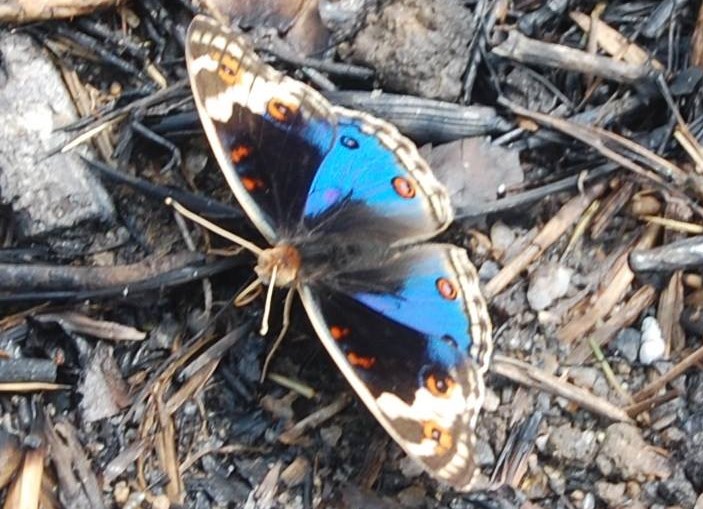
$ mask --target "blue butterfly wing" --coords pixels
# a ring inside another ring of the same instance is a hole
[[[413,144],[387,123],[365,114],[332,106],[315,90],[278,72],[260,60],[242,36],[205,17],[199,16],[192,22],[187,36],[186,59],[196,105],[214,153],[235,196],[255,225],[272,244],[308,235],[368,231],[382,235],[385,243],[418,241],[432,237],[452,223],[453,214],[447,192],[437,181]]]
[[[388,244],[416,242],[436,235],[451,223],[453,214],[446,189],[438,182],[414,145],[390,124],[366,114],[338,107],[332,107],[337,119],[337,134],[335,142],[318,169],[308,193],[302,219],[304,232],[341,235],[346,233],[358,237],[368,233],[379,232],[383,242]]]
[[[319,281],[301,288],[301,297],[315,329],[333,359],[372,412],[408,454],[419,460],[427,470],[455,487],[464,488],[471,483],[474,471],[472,455],[475,440],[473,430],[483,399],[483,375],[487,368],[491,349],[491,327],[485,303],[479,291],[477,274],[463,250],[454,246],[441,244],[423,244],[390,251],[382,262],[337,276],[334,281]]]

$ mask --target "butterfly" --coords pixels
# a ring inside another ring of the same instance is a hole
[[[468,489],[476,471],[473,455],[477,418],[484,399],[484,378],[492,350],[491,324],[476,272],[465,251],[453,245],[425,242],[447,228],[454,218],[449,194],[420,156],[414,144],[386,122],[364,113],[334,106],[314,89],[273,69],[257,56],[243,35],[204,16],[196,16],[189,27],[186,43],[186,62],[197,109],[212,150],[238,202],[271,247],[260,252],[255,272],[267,284],[296,289],[313,327],[327,351],[365,405],[397,443],[430,474],[458,489]]]

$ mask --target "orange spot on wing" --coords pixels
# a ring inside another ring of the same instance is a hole
[[[253,151],[252,147],[248,145],[241,144],[236,146],[231,150],[230,157],[234,164],[238,164],[250,156]]]
[[[429,374],[425,379],[425,385],[430,392],[435,396],[440,397],[449,397],[455,386],[455,382],[451,377],[447,376],[433,374]]]
[[[280,122],[288,123],[292,121],[294,116],[298,110],[298,106],[290,103],[286,103],[279,99],[273,98],[267,103],[267,112],[272,118]]]
[[[337,325],[333,325],[335,326],[330,327],[330,333],[333,339],[339,341],[343,339],[350,334],[350,328],[342,327]]]
[[[241,81],[244,72],[241,69],[241,63],[228,54],[222,55],[218,52],[216,52],[209,55],[215,60],[219,62],[217,73],[220,79],[228,85],[233,85]]]
[[[411,181],[406,178],[402,177],[394,177],[391,182],[396,193],[403,198],[409,199],[415,197],[416,193],[415,187]]]
[[[249,177],[244,176],[246,177],[242,177],[241,181],[246,190],[250,192],[261,190],[265,188],[265,184],[261,179]]]
[[[445,277],[441,277],[436,280],[436,285],[437,289],[442,297],[448,300],[453,300],[457,298],[458,292],[456,285],[451,281]]]
[[[436,424],[434,421],[426,421],[422,423],[423,429],[423,435],[425,439],[433,440],[436,444],[436,450],[437,454],[445,454],[453,445],[453,438],[450,432]]]
[[[347,355],[347,359],[353,366],[358,367],[365,369],[369,369],[376,363],[376,359],[372,357],[368,357],[360,356],[353,352],[349,352]]]

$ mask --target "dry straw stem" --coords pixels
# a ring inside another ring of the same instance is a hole
[[[684,373],[687,370],[703,360],[703,346],[697,349],[682,360],[666,373],[662,375],[650,383],[634,395],[633,398],[636,402],[640,402],[654,395],[668,383]]]
[[[703,234],[703,225],[658,216],[644,215],[642,219],[654,224],[658,224],[669,230],[677,231],[677,232],[696,235]]]
[[[330,404],[314,412],[297,423],[279,436],[279,441],[284,444],[289,445],[294,444],[307,430],[312,429],[318,426],[340,412],[352,401],[348,395],[344,394]]]
[[[105,340],[120,341],[141,341],[145,339],[148,334],[133,327],[110,321],[104,320],[98,320],[80,313],[71,311],[63,311],[65,312],[47,313],[38,314],[32,318],[40,323],[49,323],[54,322],[58,324],[67,332],[76,333]]]
[[[105,509],[100,487],[91,464],[77,435],[77,431],[68,420],[61,418],[54,424],[47,415],[44,425],[44,435],[51,455],[51,459],[65,507],[89,507],[93,509]]]
[[[182,504],[184,497],[184,486],[179,467],[177,447],[177,435],[174,422],[166,407],[162,402],[163,395],[160,390],[155,396],[159,426],[156,436],[155,443],[155,449],[160,469],[165,473],[168,480],[166,484],[166,495],[173,504]]]
[[[629,181],[625,181],[614,191],[610,193],[607,197],[602,200],[601,206],[595,215],[592,221],[590,231],[590,235],[592,239],[598,239],[607,229],[613,219],[622,208],[629,203],[632,197],[635,187],[634,183]]]
[[[585,409],[612,420],[626,422],[632,421],[625,411],[602,398],[596,396],[587,390],[569,383],[563,379],[550,374],[536,367],[521,361],[501,355],[495,355],[491,371],[517,383],[537,388],[557,396],[563,397]]]
[[[549,43],[529,38],[512,29],[508,34],[507,39],[492,49],[493,54],[523,63],[547,66],[599,77],[622,83],[635,83],[654,77],[655,70],[649,66],[633,64],[617,60],[613,58],[591,54],[577,49],[558,44]]]
[[[91,98],[85,86],[81,81],[76,71],[61,65],[60,70],[67,89],[72,98],[80,117],[84,118],[94,113],[94,102]],[[103,160],[107,162],[113,162],[114,147],[108,130],[101,127],[95,137],[94,144]],[[110,127],[111,123],[107,123],[103,126]]]
[[[625,409],[629,416],[634,419],[641,413],[649,410],[681,396],[682,395],[680,391],[676,389],[672,389],[662,394],[653,396],[638,402],[628,405]]]
[[[13,509],[17,508],[26,509],[38,509],[39,505],[44,464],[46,453],[46,447],[40,447],[38,448],[28,449],[25,455],[23,464],[14,482],[8,491],[3,509]]]
[[[595,38],[599,47],[605,52],[612,56],[630,64],[639,65],[649,64],[654,68],[660,70],[665,68],[660,62],[653,58],[642,48],[636,44],[629,41],[628,39],[602,20],[598,20],[594,23],[595,33]],[[591,27],[592,21],[592,17],[580,12],[574,11],[570,13],[571,19],[585,32],[592,33]]]
[[[96,10],[103,9],[125,3],[121,0],[9,0],[0,3],[0,22],[24,23],[35,21],[73,17],[88,14]]]
[[[485,286],[484,293],[487,299],[491,299],[503,290],[525,270],[534,261],[548,248],[560,238],[582,215],[590,205],[606,188],[605,184],[597,183],[583,193],[576,196],[567,202],[560,210],[542,229],[526,249],[504,266],[500,272]]]
[[[7,383],[0,383],[0,393],[10,392],[11,393],[25,393],[32,392],[66,390],[73,388],[69,385],[41,382],[9,382]]]
[[[694,203],[681,190],[687,186],[689,179],[689,174],[656,153],[629,139],[598,127],[585,125],[557,117],[528,110],[504,98],[500,98],[498,102],[512,110],[515,114],[534,121],[542,125],[578,140],[594,149],[617,164],[650,181],[660,188],[664,189],[671,194],[684,200],[699,216],[703,217],[703,209]],[[669,185],[668,180],[672,181],[674,186]],[[697,189],[699,193],[703,193],[703,189]]]
[[[569,354],[564,362],[568,365],[578,365],[583,363],[589,359],[593,352],[588,339],[600,347],[604,346],[615,337],[620,330],[631,325],[638,319],[642,312],[655,302],[656,295],[656,291],[654,287],[647,285],[640,288],[627,302],[624,306],[614,313],[601,325],[596,328],[593,333],[583,338],[573,350]]]
[[[601,320],[608,316],[616,306],[625,296],[634,278],[634,274],[628,264],[628,254],[633,249],[645,249],[653,245],[658,235],[659,226],[650,225],[641,236],[638,242],[620,255],[611,269],[603,278],[601,287],[595,296],[589,297],[591,303],[583,314],[579,315],[568,322],[557,331],[556,336],[565,343],[571,343],[578,338],[584,336]]]
[[[666,339],[666,350],[665,357],[669,358],[671,352],[681,351],[685,345],[685,334],[681,322],[681,316],[683,312],[684,304],[683,271],[679,271],[674,272],[671,276],[667,285],[661,292],[656,315],[664,338]]]
[[[702,3],[699,10],[694,31],[691,40],[691,65],[695,67],[703,68],[703,3]]]

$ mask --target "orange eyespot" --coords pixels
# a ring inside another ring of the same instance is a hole
[[[448,451],[453,445],[453,439],[450,432],[442,428],[432,421],[425,421],[423,424],[423,438],[432,440],[436,442],[436,451],[438,454],[442,454]]]
[[[451,377],[447,376],[433,374],[431,373],[425,378],[425,385],[430,392],[435,396],[440,397],[448,397],[455,386],[455,382]]]
[[[330,327],[330,333],[333,339],[340,341],[350,334],[350,329],[336,325]]]
[[[253,150],[249,145],[240,144],[235,146],[231,151],[230,156],[231,160],[234,164],[238,164],[250,156]]]
[[[403,177],[396,177],[391,180],[394,189],[397,194],[403,198],[409,199],[415,197],[416,191],[414,185],[407,179]]]
[[[233,85],[241,81],[240,62],[229,55],[225,54],[220,58],[220,54],[218,53],[210,56],[219,61],[217,73],[220,79],[228,85]]]
[[[249,177],[245,176],[246,177],[242,177],[241,181],[246,190],[250,192],[261,190],[265,188],[265,184],[261,179]]]
[[[441,277],[436,280],[436,285],[437,289],[442,297],[448,300],[453,300],[457,298],[458,292],[455,284],[448,279],[443,277]]]
[[[347,355],[347,359],[352,366],[359,367],[365,369],[369,369],[376,363],[376,359],[372,357],[366,357],[360,356],[353,352],[349,352]]]
[[[279,99],[274,98],[267,103],[267,111],[270,116],[277,121],[284,123],[289,123],[293,120],[293,116],[297,113],[297,106],[285,103]]]

